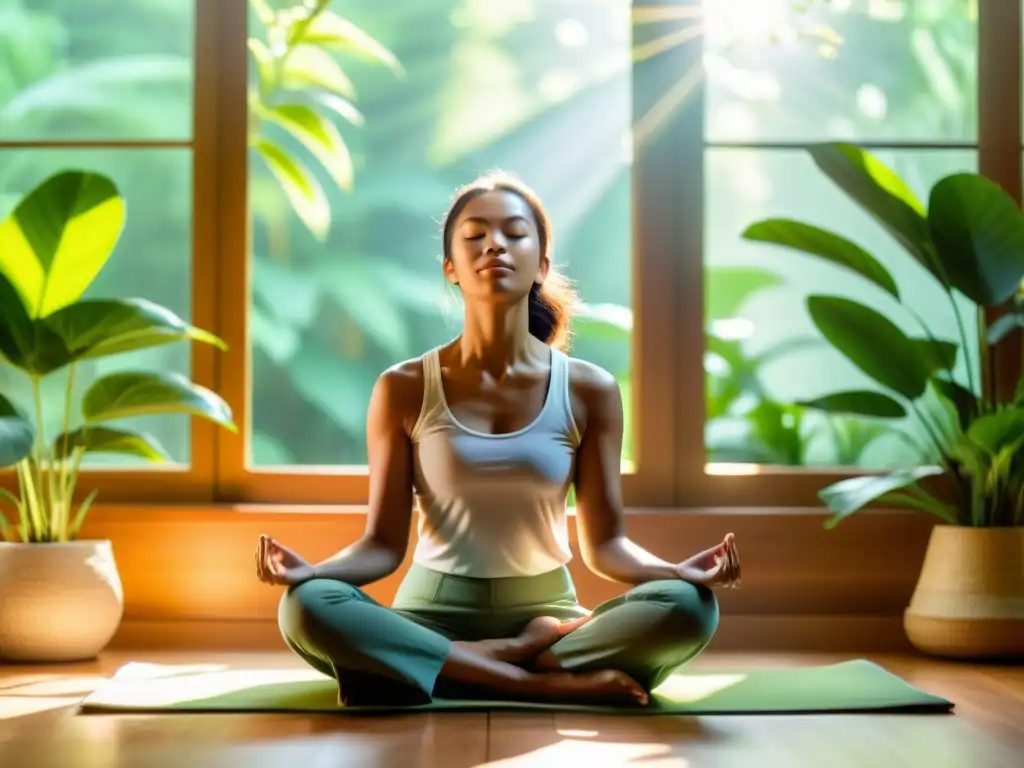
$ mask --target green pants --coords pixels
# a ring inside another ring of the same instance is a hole
[[[279,623],[286,644],[312,667],[338,680],[341,701],[348,704],[422,704],[433,698],[467,698],[473,695],[440,675],[452,641],[516,636],[532,618],[550,615],[566,621],[589,613],[577,603],[574,585],[566,567],[533,577],[480,579],[442,574],[414,564],[401,584],[392,608],[383,607],[355,586],[319,578],[288,589],[279,605]],[[646,582],[595,608],[590,621],[557,642],[551,650],[563,668],[572,671],[619,669],[651,691],[674,670],[698,654],[709,642],[718,624],[718,605],[711,590],[681,581]]]

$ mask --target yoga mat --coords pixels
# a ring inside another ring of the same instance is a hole
[[[338,704],[336,681],[310,669],[232,669],[216,665],[169,666],[130,662],[86,698],[80,708],[81,713],[115,712],[322,712],[352,714],[399,714],[420,711],[539,710],[605,713],[626,715],[663,714],[779,714],[892,712],[943,713],[951,711],[953,703],[916,688],[877,665],[863,659],[822,666],[727,672],[677,672],[654,691],[648,707],[623,707],[484,700],[436,700],[428,705],[383,707],[379,706],[346,707]]]

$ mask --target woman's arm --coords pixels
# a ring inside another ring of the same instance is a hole
[[[368,517],[365,532],[359,540],[330,558],[314,566],[315,577],[339,580],[357,586],[375,582],[393,573],[404,560],[408,544],[412,513],[412,447],[408,432],[419,411],[423,388],[422,369],[418,361],[411,361],[383,373],[376,383],[371,396],[367,420],[367,438],[370,488]]]
[[[571,387],[574,411],[583,436],[577,453],[576,486],[577,524],[582,557],[585,563],[594,573],[609,580],[634,585],[649,581],[680,578],[677,566],[660,559],[629,540],[624,531],[621,474],[621,455],[624,425],[621,395],[616,381],[611,375],[599,368],[583,361],[572,360]]]

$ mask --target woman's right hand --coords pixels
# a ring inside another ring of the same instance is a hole
[[[267,584],[290,586],[302,583],[315,577],[314,569],[304,558],[262,533],[259,539],[258,548],[255,556],[257,575],[260,581]]]

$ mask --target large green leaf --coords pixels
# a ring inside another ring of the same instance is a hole
[[[4,275],[0,272],[0,357],[4,358],[12,365],[32,375],[42,375],[65,364],[66,354],[63,343],[45,323],[31,320],[21,297]]]
[[[928,476],[943,474],[944,469],[926,466],[913,469],[902,470],[886,475],[871,475],[852,478],[840,481],[821,490],[818,495],[834,514],[825,523],[825,528],[832,528],[844,519],[868,504],[891,492],[914,484],[921,479]]]
[[[35,433],[31,424],[20,410],[0,393],[0,467],[12,466],[27,456],[32,448]]]
[[[978,174],[956,174],[940,180],[932,189],[929,206],[928,223],[938,258],[951,285],[973,301],[985,307],[999,306],[1017,292],[1024,274],[1024,216],[1017,204],[998,184]]]
[[[109,453],[133,456],[155,462],[165,461],[167,456],[163,449],[151,436],[132,430],[106,426],[86,426],[58,436],[53,443],[53,453],[55,458],[62,459],[73,454],[75,450],[81,449],[86,453]]]
[[[402,68],[396,56],[387,48],[366,32],[337,14],[330,11],[326,11],[317,15],[308,25],[294,27],[289,40],[290,45],[303,43],[322,46],[341,50],[366,60],[383,64],[397,74],[403,74]]]
[[[22,297],[30,317],[44,317],[78,299],[90,285],[113,251],[123,229],[125,213],[124,202],[110,178],[98,174],[79,171],[66,171],[50,177],[29,193],[0,226],[0,271],[4,272]]]
[[[818,398],[797,402],[798,405],[835,414],[857,415],[880,418],[895,419],[904,418],[907,414],[902,404],[887,395],[877,392],[864,390],[840,392]]]
[[[731,318],[736,316],[742,306],[751,296],[759,291],[776,287],[782,284],[782,279],[778,274],[762,269],[750,267],[717,267],[706,270],[706,300],[705,315],[706,321]]]
[[[848,299],[826,296],[810,296],[807,300],[808,308],[813,321],[825,338],[862,371],[877,382],[911,399],[916,399],[924,393],[931,371],[930,362],[922,353],[920,347],[889,320],[874,310]]]
[[[321,89],[343,96],[348,99],[355,99],[355,90],[351,81],[332,56],[324,50],[310,45],[298,45],[290,50],[281,70],[281,82],[286,88],[300,90],[312,87]]]
[[[295,211],[308,229],[321,241],[325,238],[330,225],[330,207],[329,202],[321,185],[301,163],[274,143],[264,139],[258,139],[253,147],[263,158],[271,172],[277,180]]]
[[[959,344],[947,340],[912,338],[911,341],[918,353],[924,361],[930,374],[940,371],[950,371],[955,366],[959,349]]]
[[[921,264],[941,281],[941,277],[936,274],[929,231],[924,208],[911,189],[890,169],[867,151],[845,143],[826,143],[813,146],[809,151],[818,168],[878,222]]]
[[[962,430],[968,426],[978,411],[978,398],[971,390],[954,381],[938,377],[933,377],[930,382],[930,386],[934,388],[935,406],[942,412],[943,420],[951,421]],[[949,419],[950,412],[953,418]]]
[[[750,225],[742,235],[746,239],[779,245],[812,255],[857,273],[899,300],[898,287],[889,272],[870,254],[855,243],[836,234],[802,222],[784,219],[769,219]]]
[[[348,191],[352,188],[354,174],[351,156],[344,140],[335,125],[310,107],[300,104],[285,104],[266,110],[265,117],[286,129],[308,149],[326,169],[339,188]]]
[[[89,387],[82,399],[82,414],[88,424],[145,415],[176,413],[198,416],[235,431],[230,408],[218,395],[178,374],[147,372],[118,372],[100,378]]]
[[[144,299],[124,300],[83,300],[62,309],[42,321],[63,341],[69,362],[81,359],[102,357],[180,341],[192,341],[211,344],[225,350],[225,343],[215,336],[192,326],[167,309]]]
[[[966,435],[973,444],[984,450],[988,454],[995,457],[1005,446],[1018,444],[1024,437],[1024,409],[1016,408],[1011,406],[999,411],[981,416],[972,422],[966,431]]]

